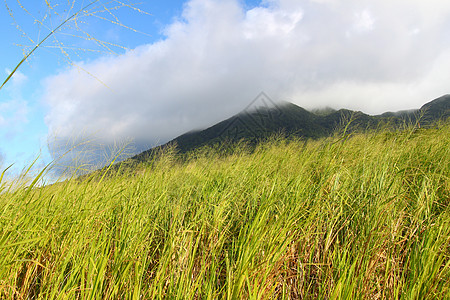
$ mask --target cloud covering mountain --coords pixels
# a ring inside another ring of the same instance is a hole
[[[418,107],[425,101],[447,93],[450,80],[450,2],[434,0],[426,1],[412,0],[380,1],[352,0],[347,1],[327,0],[267,0],[252,8],[239,0],[192,0],[185,3],[182,15],[165,28],[165,39],[143,46],[119,56],[78,63],[97,78],[73,68],[46,79],[44,99],[49,109],[46,119],[50,136],[57,136],[59,140],[53,142],[54,149],[68,149],[75,137],[96,135],[101,143],[107,147],[117,140],[133,139],[138,152],[169,140],[189,130],[207,127],[240,111],[263,90],[274,99],[290,101],[306,108],[321,106],[342,107],[374,114]]]

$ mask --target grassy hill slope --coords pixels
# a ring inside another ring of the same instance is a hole
[[[419,109],[392,113],[388,112],[381,115],[371,116],[358,111],[342,109],[336,111],[329,109],[324,112],[319,111],[316,113],[310,112],[292,103],[281,103],[277,105],[255,107],[253,110],[245,110],[241,113],[201,131],[188,132],[174,139],[166,144],[143,152],[130,159],[136,161],[144,161],[152,158],[155,152],[169,145],[176,145],[179,152],[184,153],[206,145],[213,146],[219,146],[225,142],[233,144],[243,140],[250,144],[255,145],[274,134],[282,134],[288,137],[311,138],[321,138],[332,135],[337,129],[341,129],[351,122],[347,130],[362,130],[386,127],[400,128],[409,125],[421,124],[421,126],[427,126],[450,117],[450,95],[446,95],[427,103]]]
[[[126,174],[80,181],[71,180],[43,188],[10,189],[3,183],[0,196],[0,299],[146,299],[166,298],[195,299],[386,299],[450,298],[450,125],[438,128],[371,132],[306,141],[273,139],[257,146],[251,153],[243,145],[235,147],[232,155],[224,156],[209,148],[198,149],[181,163],[170,147],[151,162],[146,162]]]

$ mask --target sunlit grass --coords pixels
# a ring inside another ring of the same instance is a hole
[[[142,299],[165,298],[196,299],[325,299],[444,299],[450,297],[450,165],[450,128],[447,124],[439,129],[370,132],[345,138],[334,137],[315,141],[289,141],[275,138],[250,151],[242,145],[226,156],[206,148],[190,154],[188,159],[182,159],[170,149],[151,162],[114,176],[93,176],[82,181],[73,179],[45,187],[28,187],[9,189],[3,183],[0,198],[0,299]]]

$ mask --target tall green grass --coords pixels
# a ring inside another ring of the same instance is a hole
[[[9,189],[3,184],[0,199],[0,297],[7,299],[240,299],[450,299],[450,143],[450,125],[438,129],[370,132],[349,137],[335,137],[313,141],[273,139],[250,151],[244,145],[236,146],[232,154],[224,156],[208,148],[201,149],[182,160],[170,149],[151,162],[114,176],[94,176],[82,181],[75,179],[44,187]]]

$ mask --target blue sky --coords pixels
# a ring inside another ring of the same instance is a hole
[[[48,151],[48,143],[49,129],[45,121],[48,110],[42,91],[42,81],[47,77],[69,67],[71,62],[90,61],[111,53],[84,51],[88,49],[100,50],[95,44],[79,38],[68,38],[64,34],[74,32],[72,21],[53,36],[59,41],[63,41],[66,46],[80,48],[80,50],[70,51],[68,58],[55,47],[55,39],[52,37],[37,50],[19,69],[14,77],[0,92],[0,169],[13,164],[13,174],[19,173],[38,157],[38,169],[54,159]],[[14,1],[8,1],[0,10],[1,35],[0,78],[2,82],[33,46],[61,22],[57,14],[67,17],[88,2],[74,1],[74,8],[70,9],[66,1],[51,1],[51,5],[57,7],[50,11],[45,1],[28,1],[23,9]],[[146,1],[134,7],[143,12],[124,7],[114,12],[114,16],[124,25],[131,28],[131,30],[107,21],[100,21],[92,17],[85,18],[87,32],[95,38],[121,46],[111,48],[119,55],[126,51],[122,48],[133,49],[141,45],[152,43],[165,38],[164,29],[174,21],[181,17],[185,0],[172,0],[170,1]],[[247,1],[241,4],[247,9],[258,5],[260,1]],[[35,20],[43,21],[41,26]],[[106,14],[109,20],[114,19]]]
[[[78,147],[65,159],[67,164],[81,153],[93,153],[81,163],[101,160],[109,150],[128,145],[126,153],[131,154],[165,142],[189,130],[204,128],[238,112],[263,90],[275,100],[290,101],[306,108],[327,106],[360,110],[370,114],[416,108],[431,100],[449,92],[450,72],[450,5],[449,1],[391,0],[266,0],[262,1],[226,0],[192,0],[188,1],[144,1],[137,8],[150,14],[123,7],[114,12],[114,17],[106,12],[81,18],[77,24],[70,22],[38,49],[0,92],[0,166],[5,167],[15,162],[13,174],[18,172],[40,154],[40,166],[57,158],[75,145],[90,140],[89,147]],[[2,82],[23,56],[23,50],[42,38],[62,20],[88,2],[75,1],[73,10],[67,6],[68,1],[53,1],[51,11],[44,1],[28,1],[25,12],[13,1],[6,1],[14,17],[10,17],[4,4],[0,10],[1,33],[0,78]],[[112,53],[92,41],[73,37],[86,33],[108,44]],[[132,30],[101,19],[117,20]],[[57,46],[63,44],[67,57]],[[19,24],[26,37],[15,27]],[[111,2],[99,1],[95,5]]]
[[[20,172],[39,156],[40,167],[53,160],[48,151],[48,128],[44,120],[48,108],[42,98],[42,80],[60,70],[67,68],[70,64],[59,49],[52,48],[55,40],[51,38],[44,44],[20,68],[15,75],[0,92],[0,166],[4,168],[14,163],[14,173]],[[150,43],[165,38],[161,33],[165,26],[181,15],[184,1],[172,0],[170,1],[147,1],[135,7],[149,14],[136,12],[125,7],[115,12],[115,16],[125,25],[139,31],[139,33],[105,21],[100,22],[92,18],[89,19],[89,33],[99,39],[131,49],[143,44]],[[6,3],[15,18],[11,17],[6,7],[0,8],[1,36],[0,77],[1,83],[20,61],[25,53],[30,50],[31,41],[23,33],[37,43],[49,30],[35,23],[35,19],[42,20],[46,14],[51,15],[45,1],[29,1],[25,8],[33,15],[28,14],[13,1]],[[68,39],[59,33],[54,36],[58,39],[65,39],[67,45],[86,49],[95,48],[94,44],[78,38]],[[70,59],[74,61],[89,60],[102,56],[102,53],[91,53],[81,50],[70,52]],[[50,4],[62,4],[58,11],[67,10],[68,6],[64,5],[64,1],[54,1]],[[54,28],[59,20],[52,22],[45,20],[44,24],[50,28]],[[72,23],[61,29],[60,33],[71,31]],[[119,46],[112,49],[120,54],[125,51]]]

